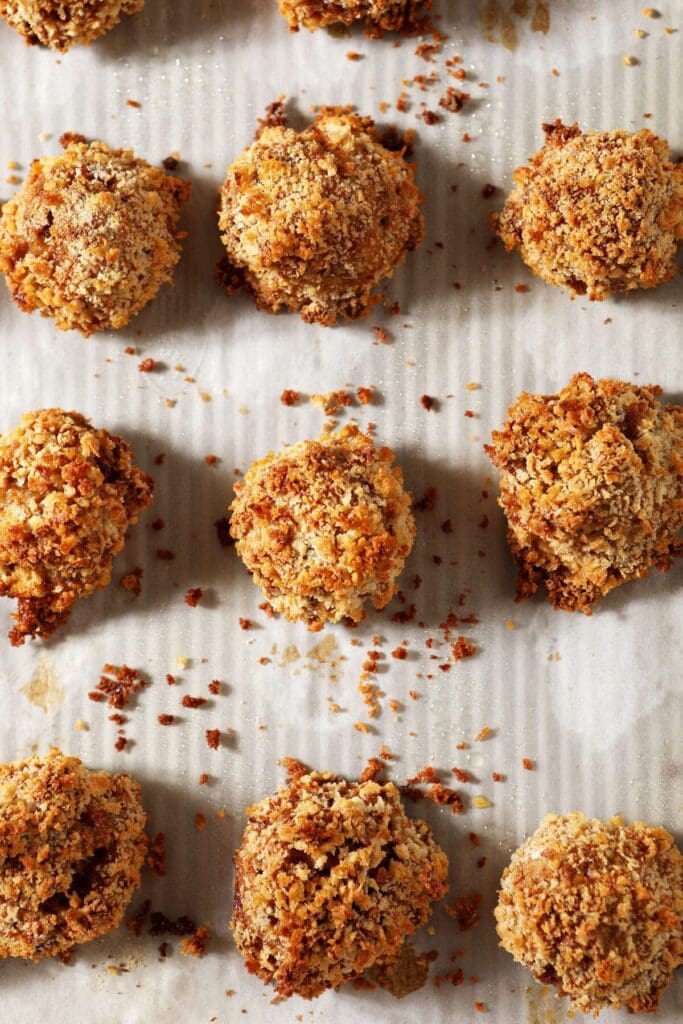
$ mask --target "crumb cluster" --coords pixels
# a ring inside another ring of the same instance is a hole
[[[370,32],[397,31],[410,26],[415,19],[416,13],[426,6],[423,0],[279,0],[279,8],[292,30],[297,30],[302,27],[312,30],[335,24],[347,25],[361,21],[366,24]]]
[[[273,984],[278,996],[286,998],[294,994],[310,998],[351,981],[370,968],[390,964],[401,956],[405,938],[413,934],[430,916],[430,903],[446,894],[448,862],[425,822],[406,818],[397,788],[391,783],[344,781],[329,773],[295,774],[277,793],[248,809],[249,821],[235,859],[236,868],[234,910],[231,925],[238,948],[250,972]]]
[[[141,804],[140,786],[128,775],[88,770],[78,758],[68,757],[53,749],[49,754],[0,766],[0,957],[42,958],[67,955],[76,944],[86,942],[117,928],[139,882],[147,844],[145,833],[146,815]]]
[[[75,44],[89,44],[109,31],[121,20],[122,16],[138,13],[144,7],[144,0],[0,0],[0,14],[10,26],[22,35],[28,44],[39,44],[60,52],[66,51]]]
[[[682,549],[679,535],[683,520],[683,408],[659,402],[660,387],[641,387],[611,379],[596,381],[585,373],[575,375],[558,395],[522,394],[509,410],[509,418],[502,430],[494,432],[487,452],[500,472],[500,504],[507,517],[509,542],[519,569],[518,600],[528,597],[544,582],[551,604],[560,609],[590,613],[591,606],[616,586],[645,576],[653,565],[665,572]]]
[[[671,162],[668,144],[649,130],[582,133],[577,125],[565,126],[559,120],[543,127],[547,136],[543,148],[514,173],[515,186],[507,198],[502,214],[493,214],[493,225],[508,251],[518,250],[532,271],[550,283],[564,287],[574,295],[586,295],[593,300],[602,300],[615,293],[656,286],[675,277],[677,244],[683,236],[683,165]]]
[[[604,822],[575,813],[565,817],[549,814],[537,830],[515,853],[503,874],[495,916],[502,946],[531,971],[542,984],[556,986],[560,994],[570,996],[572,1008],[596,1016],[604,1009],[628,1008],[631,1012],[653,1012],[676,967],[683,962],[683,859],[668,831],[638,822],[626,826],[620,816]]]
[[[2,209],[0,219],[0,266],[16,304],[25,312],[39,311],[43,316],[52,317],[61,330],[77,329],[86,336],[98,331],[122,328],[156,295],[161,285],[171,281],[171,272],[180,258],[180,233],[177,228],[183,202],[189,198],[190,185],[135,157],[131,150],[113,150],[101,142],[86,143],[80,136],[65,136],[63,154],[33,160],[26,183]]]
[[[134,465],[131,449],[121,437],[93,428],[81,414],[57,409],[46,409],[26,414],[17,428],[0,437],[0,596],[17,598],[16,624],[9,637],[14,645],[21,645],[26,637],[46,638],[68,617],[75,600],[109,584],[114,556],[122,549],[127,529],[153,498],[153,480]]]
[[[363,616],[363,602],[369,599],[376,609],[384,608],[396,591],[396,582],[416,536],[410,496],[404,489],[401,470],[393,465],[393,452],[387,447],[376,448],[373,440],[351,424],[313,441],[303,441],[255,462],[235,486],[236,496],[231,506],[230,529],[237,551],[274,609],[290,619],[305,621],[311,630],[319,630],[326,621],[336,622],[346,617],[358,622]]]
[[[414,181],[414,172],[401,153],[387,150],[378,139],[371,119],[323,108],[312,125],[299,133],[282,125],[266,126],[256,141],[232,164],[220,192],[219,225],[231,270],[223,275],[228,292],[242,286],[252,293],[259,307],[275,314],[280,308],[299,312],[304,321],[333,326],[338,319],[362,317],[373,303],[372,292],[383,278],[389,277],[423,236],[422,197]]]

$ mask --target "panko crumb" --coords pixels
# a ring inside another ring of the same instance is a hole
[[[683,407],[660,403],[661,387],[644,387],[613,379],[595,380],[585,373],[575,375],[558,395],[521,395],[510,409],[507,423],[492,435],[492,444],[485,449],[500,472],[500,504],[508,518],[508,539],[519,570],[518,601],[534,593],[539,585],[545,584],[550,602],[558,609],[590,613],[593,605],[618,585],[646,576],[653,566],[665,572],[682,549],[678,537],[683,521]]]
[[[406,817],[397,788],[392,783],[348,782],[328,773],[307,772],[299,768],[276,794],[248,808],[248,823],[235,858],[235,900],[231,926],[238,949],[250,972],[273,984],[278,998],[287,998],[295,994],[310,999],[359,978],[368,969],[386,967],[402,955],[404,940],[429,919],[431,902],[445,894],[448,860],[437,846],[427,823]]]
[[[182,205],[190,196],[190,185],[137,158],[131,150],[114,150],[98,140],[89,144],[80,135],[63,135],[64,153],[33,160],[26,183],[2,208],[0,218],[0,271],[4,274],[13,299],[23,311],[53,318],[59,330],[77,329],[86,337],[96,331],[122,329],[171,279],[171,273],[180,258],[178,223]]]
[[[302,441],[253,464],[242,481],[236,482],[230,527],[238,553],[274,609],[289,619],[305,621],[311,630],[320,630],[325,622],[337,622],[344,618],[361,621],[364,601],[370,600],[375,608],[382,609],[395,594],[397,578],[412,547],[415,531],[409,495],[404,489],[401,470],[393,465],[393,454],[388,447],[377,448],[372,439],[352,424],[322,437],[315,441]]]
[[[145,0],[0,0],[0,16],[5,18],[8,25],[22,35],[28,44],[38,44],[58,52],[65,52],[75,45],[88,45],[105,34],[120,22],[123,16],[135,14],[142,10]]]
[[[671,162],[668,143],[646,128],[634,133],[621,130],[582,133],[577,125],[565,126],[559,120],[543,126],[547,137],[543,148],[513,174],[515,184],[501,213],[492,216],[492,224],[508,251],[517,250],[533,272],[548,282],[565,288],[573,295],[585,295],[592,300],[603,300],[615,293],[656,286],[675,277],[678,242],[683,238],[683,164]]]
[[[73,947],[114,930],[120,923],[139,881],[147,845],[145,833],[146,815],[141,804],[140,786],[128,775],[88,770],[78,758],[67,757],[54,748],[49,754],[0,765],[0,833],[3,847],[0,868],[0,958],[17,957],[38,961],[44,957],[62,957],[69,954]]]
[[[400,152],[389,152],[378,139],[373,121],[337,108],[322,108],[312,125],[299,133],[282,125],[265,127],[258,139],[230,166],[220,193],[219,225],[229,264],[220,266],[219,279],[228,294],[241,287],[252,293],[258,307],[274,313],[282,308],[299,313],[305,322],[331,326],[340,319],[352,319],[366,314],[375,301],[371,294],[382,279],[390,276],[423,236],[422,197],[414,181],[414,171]]]
[[[503,875],[495,914],[501,945],[530,970],[541,984],[555,986],[559,994],[568,996],[573,1010],[597,1016],[604,1009],[654,1012],[677,966],[683,963],[683,858],[667,830],[636,822],[627,826],[619,816],[605,822],[575,813],[568,816],[548,815],[535,833],[515,852]]]
[[[152,500],[154,481],[134,465],[131,449],[121,437],[94,428],[81,414],[52,408],[25,414],[18,428],[0,436],[0,595],[18,599],[10,640],[17,647],[28,637],[46,639],[68,618],[75,601],[110,583],[113,559],[122,548],[128,527],[136,522],[139,514]]]

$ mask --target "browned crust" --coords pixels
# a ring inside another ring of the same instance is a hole
[[[235,893],[231,928],[248,970],[273,985],[282,999],[295,994],[311,999],[330,988],[339,988],[369,968],[390,962],[401,954],[405,938],[413,934],[429,917],[431,902],[445,895],[448,863],[425,822],[406,818],[396,786],[373,781],[347,782],[328,773],[295,774],[277,793],[248,809],[249,821],[235,859]]]
[[[519,568],[518,600],[530,596],[541,583],[546,585],[550,602],[559,609],[588,612],[599,599],[623,583],[644,577],[653,566],[665,572],[681,552],[680,530],[683,523],[683,408],[659,402],[660,387],[640,387],[612,379],[596,381],[584,373],[575,375],[558,395],[521,395],[513,405],[503,429],[492,433],[492,444],[485,449],[500,472],[500,504],[507,518],[509,542]]]
[[[604,822],[575,813],[565,817],[550,814],[516,853],[503,874],[495,916],[501,945],[519,961],[527,966],[541,983],[556,986],[560,994],[569,996],[574,1009],[597,1016],[604,1008],[627,1008],[633,1012],[654,1012],[677,966],[683,963],[683,859],[668,831],[637,822],[626,826],[620,816]]]
[[[242,285],[253,294],[258,307],[275,314],[280,308],[299,312],[304,321],[330,326],[339,320],[364,316],[375,301],[372,291],[404,261],[406,253],[418,245],[423,236],[422,197],[414,181],[413,168],[405,162],[402,152],[390,152],[378,140],[372,120],[337,109],[322,109],[313,124],[300,133],[281,125],[264,127],[258,139],[230,166],[220,193],[219,225],[228,260],[220,273],[230,293]]]
[[[145,0],[0,0],[0,16],[30,44],[39,44],[60,52],[66,51],[75,44],[89,44],[103,35],[116,25],[123,16],[134,14],[142,10]]]
[[[35,960],[67,954],[76,944],[87,942],[118,927],[138,883],[148,843],[144,831],[146,821],[139,785],[128,775],[88,770],[77,758],[66,757],[55,749],[46,756],[0,765],[0,957],[26,957]]]
[[[126,531],[153,498],[153,480],[134,465],[132,451],[121,437],[93,428],[81,414],[57,409],[46,409],[24,415],[19,427],[0,437],[0,596],[18,598],[15,626],[10,635],[13,645],[21,645],[27,636],[45,639],[68,617],[75,600],[109,584],[114,556],[123,548]]]
[[[559,120],[543,126],[546,134],[545,146],[513,174],[515,184],[500,214],[493,214],[493,227],[509,252],[517,250],[532,271],[548,282],[568,289],[574,295],[586,295],[593,300],[602,300],[615,293],[656,286],[673,278],[676,272],[675,261],[678,243],[683,236],[683,165],[671,163],[668,143],[647,129],[632,133],[621,130],[582,133],[577,125],[565,126]]]
[[[156,295],[161,285],[171,280],[171,272],[180,258],[180,233],[177,229],[183,203],[189,198],[190,185],[135,157],[131,150],[113,150],[101,142],[86,143],[79,135],[64,136],[65,151],[60,155],[33,160],[25,185],[2,208],[0,219],[0,267],[16,304],[25,312],[40,311],[42,316],[52,317],[61,330],[77,329],[86,337],[97,331],[122,328]]]
[[[279,0],[279,9],[293,31],[303,27],[312,30],[331,25],[348,25],[360,21],[365,23],[370,35],[389,31],[412,31],[418,23],[423,23],[426,17],[426,13],[432,6],[430,0]]]
[[[327,622],[347,617],[357,621],[363,617],[363,602],[369,599],[376,608],[385,607],[395,592],[397,578],[413,545],[415,530],[410,495],[404,490],[402,472],[393,465],[393,453],[388,447],[379,448],[353,424],[313,441],[304,441],[255,462],[235,488],[236,495],[231,507],[230,529],[236,549],[273,608],[293,620],[304,620],[314,631]]]

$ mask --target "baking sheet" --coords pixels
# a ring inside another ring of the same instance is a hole
[[[498,39],[506,3],[440,2],[447,40],[433,65],[415,56],[416,40],[369,41],[361,34],[289,33],[270,0],[147,2],[145,11],[93,46],[61,57],[26,47],[10,30],[0,26],[0,167],[15,159],[22,177],[32,157],[57,150],[58,136],[67,129],[133,148],[154,163],[176,150],[194,189],[185,224],[190,233],[174,283],[125,331],[84,340],[19,312],[0,289],[0,331],[7,359],[0,430],[11,428],[25,410],[53,404],[78,409],[132,441],[138,460],[157,479],[157,498],[116,563],[115,580],[134,565],[145,568],[139,599],[114,586],[81,604],[50,643],[2,650],[0,756],[6,761],[55,744],[95,766],[129,770],[141,780],[153,830],[168,836],[168,870],[164,879],[146,875],[140,895],[168,915],[188,914],[215,933],[204,959],[158,958],[159,939],[120,931],[79,951],[72,965],[2,963],[2,1021],[106,1022],[364,1020],[401,1024],[421,1015],[434,1022],[481,1020],[475,1000],[500,1024],[564,1020],[567,1011],[497,948],[491,913],[498,877],[513,849],[549,810],[646,818],[681,833],[681,569],[618,590],[589,618],[555,612],[540,598],[514,605],[514,575],[483,444],[520,390],[556,391],[577,369],[680,389],[680,283],[600,305],[566,298],[489,244],[487,217],[504,193],[484,201],[483,186],[508,187],[512,170],[541,145],[541,122],[560,117],[593,128],[649,126],[680,149],[682,5],[666,0],[659,19],[645,19],[637,2],[551,2],[549,33],[532,32],[529,16],[510,17],[518,37],[515,51],[484,37],[484,14]],[[450,953],[462,949],[465,985],[429,987],[400,1003],[384,992],[344,991],[272,1006],[271,993],[247,975],[228,937],[232,854],[244,824],[242,808],[274,789],[283,776],[276,759],[289,754],[317,767],[355,775],[384,742],[396,754],[390,773],[400,782],[427,763],[447,772],[454,764],[474,772],[465,815],[419,804],[451,860],[451,894],[483,892],[482,923],[464,936],[438,906],[419,947],[440,950],[431,977],[451,970]],[[418,179],[426,193],[427,240],[386,289],[402,310],[331,330],[257,312],[247,298],[225,299],[211,279],[220,250],[212,207],[226,166],[249,141],[266,104],[284,91],[296,125],[314,103],[355,103],[362,112],[416,131]],[[219,548],[212,525],[229,501],[234,471],[274,447],[319,433],[324,416],[311,402],[288,409],[277,400],[283,388],[321,394],[347,385],[376,387],[377,403],[346,410],[394,448],[415,496],[437,487],[435,510],[418,513],[418,539],[402,581],[417,621],[402,625],[390,621],[397,603],[353,631],[337,626],[317,636],[259,612],[260,595],[231,551]],[[130,748],[117,754],[106,708],[87,699],[105,661],[137,667],[150,677],[126,726]],[[425,644],[462,593],[480,621],[465,631],[478,653],[447,672],[434,672]],[[447,84],[444,61],[462,55],[473,102],[429,127],[417,118],[421,99],[434,109]],[[356,684],[374,634],[382,635],[381,714],[370,722]],[[442,80],[401,115],[393,109],[403,78],[435,71]],[[203,694],[214,677],[223,681],[223,693],[199,711],[180,709],[182,694]],[[682,1018],[681,974],[663,1000],[659,1019],[666,1024]],[[235,730],[217,752],[207,749],[203,733],[210,727]],[[182,599],[189,586],[204,587],[206,598],[193,610]],[[402,663],[388,654],[404,638],[412,654]],[[160,365],[154,374],[138,373],[138,362],[149,355]],[[439,409],[427,413],[418,400],[425,393],[439,399]],[[156,719],[164,711],[183,721],[162,729]],[[176,551],[172,563],[154,558],[158,546]],[[10,602],[1,602],[0,627],[9,628]],[[373,326],[386,328],[390,344],[378,345]],[[474,795],[487,795],[493,807],[472,808]],[[168,525],[157,535],[149,525],[159,515]],[[486,742],[473,742],[484,725],[494,732]],[[205,831],[194,827],[197,811],[208,818]],[[199,772],[211,773],[211,784],[199,788]]]

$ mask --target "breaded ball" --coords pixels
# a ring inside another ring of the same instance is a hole
[[[75,600],[109,584],[113,558],[122,549],[127,529],[152,500],[154,481],[134,465],[131,449],[121,437],[93,428],[81,414],[52,408],[26,414],[17,428],[0,437],[0,595],[19,599],[15,627],[9,635],[13,645],[21,645],[26,637],[46,638],[67,619]]]
[[[393,465],[393,452],[387,447],[376,448],[372,439],[352,424],[314,441],[303,441],[255,462],[235,487],[236,496],[231,506],[230,530],[238,553],[275,610],[291,620],[305,621],[314,632],[328,622],[363,619],[363,601],[370,600],[375,608],[382,609],[396,592],[396,582],[416,537],[410,495],[404,490],[402,471]]]
[[[77,757],[67,757],[54,748],[48,755],[0,765],[0,958],[17,957],[32,959],[68,955],[74,946],[113,931],[120,923],[139,882],[147,847],[145,832],[146,816],[142,806],[140,787],[129,775],[88,770]]]
[[[448,859],[434,841],[428,824],[406,817],[398,790],[393,784],[374,781],[347,782],[329,773],[294,774],[276,794],[247,809],[248,823],[235,858],[234,908],[231,926],[238,949],[249,971],[274,986],[278,998],[287,998],[295,994],[311,1000],[327,989],[337,989],[369,969],[396,960],[401,954],[405,938],[413,934],[430,917],[430,903],[447,892]]]
[[[178,222],[183,202],[189,198],[190,185],[135,157],[131,150],[113,150],[101,142],[86,143],[80,136],[64,136],[64,153],[34,160],[24,186],[2,208],[0,219],[0,266],[16,304],[26,312],[40,311],[43,316],[53,317],[61,330],[77,329],[87,337],[93,332],[124,327],[157,293],[162,284],[171,281],[171,272],[180,258]]]
[[[654,287],[672,279],[676,273],[675,261],[678,241],[683,237],[683,164],[672,164],[667,142],[648,130],[581,133],[577,125],[569,127],[559,121],[545,126],[546,139],[544,147],[513,175],[515,184],[501,214],[493,214],[493,225],[508,251],[518,250],[529,268],[546,281],[593,300],[602,300],[615,293]]]
[[[677,966],[683,963],[683,859],[670,834],[663,828],[650,827],[639,821],[627,826],[619,816],[605,822],[574,813],[566,817],[552,814],[546,817],[536,832],[516,851],[503,874],[495,916],[501,944],[543,984],[556,986],[559,994],[569,996],[573,1009],[596,1016],[604,1009],[628,1008],[631,1012],[654,1012]]]
[[[397,31],[411,24],[415,17],[415,12],[428,5],[422,0],[332,0],[279,0],[279,9],[293,30],[303,27],[312,30],[335,24],[349,24],[360,21],[365,22],[370,33],[386,31]]]
[[[550,602],[557,608],[590,613],[592,605],[614,588],[626,582],[645,577],[652,566],[666,572],[683,549],[679,537],[683,519],[683,407],[661,404],[659,386],[642,387],[611,379],[595,381],[587,373],[576,374],[557,395],[522,394],[509,409],[510,418],[485,449],[500,472],[500,504],[507,518],[509,543],[519,568],[518,601],[529,596],[544,582]]]
[[[400,152],[389,151],[379,141],[371,119],[323,109],[312,125],[300,133],[282,125],[266,126],[255,142],[232,164],[220,192],[219,225],[234,280],[253,294],[258,307],[275,314],[280,308],[299,312],[304,321],[327,325],[364,315],[374,300],[371,294],[382,279],[389,277],[423,236],[422,197],[414,181],[413,169]]]
[[[118,23],[124,15],[134,14],[143,9],[144,0],[0,0],[0,16],[4,17],[9,25],[22,35],[29,44],[40,44],[62,53],[75,44],[89,44],[106,33]]]

